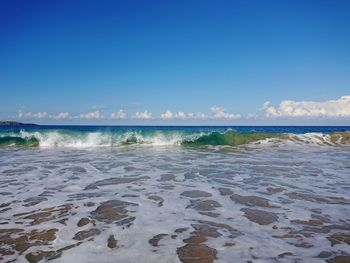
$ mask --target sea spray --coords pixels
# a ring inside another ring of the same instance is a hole
[[[68,129],[26,130],[22,130],[13,131],[0,131],[0,146],[43,147],[53,148],[62,147],[82,148],[99,147],[114,147],[130,145],[169,146],[203,147],[206,146],[234,146],[271,141],[275,143],[288,141],[299,144],[332,145],[350,145],[350,132],[316,133],[305,133],[301,134],[291,133],[281,133],[250,131],[246,132],[240,132],[229,129],[222,131],[206,131],[168,130],[103,130],[92,131]]]

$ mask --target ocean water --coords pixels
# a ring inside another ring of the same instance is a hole
[[[350,262],[350,127],[148,127],[44,126],[10,127],[0,127],[0,262],[7,262],[147,262],[172,262],[195,263],[224,262]]]

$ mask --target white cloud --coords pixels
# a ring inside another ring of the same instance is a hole
[[[161,118],[164,119],[185,119],[187,117],[185,113],[183,112],[172,113],[170,110],[166,110],[166,112],[161,114]]]
[[[151,119],[153,118],[152,113],[146,110],[143,112],[136,112],[136,113],[133,117],[133,118],[142,119]]]
[[[110,118],[115,119],[122,119],[126,118],[127,115],[126,114],[123,110],[124,109],[120,109],[118,112],[110,114]]]
[[[161,118],[166,119],[170,119],[174,118],[174,114],[169,110],[166,110],[166,112],[161,114]]]
[[[100,112],[98,109],[97,111],[91,112],[85,114],[81,114],[77,117],[79,118],[84,119],[100,119],[105,117],[100,113]]]
[[[62,112],[56,115],[51,115],[48,117],[55,119],[65,119],[69,117],[69,113],[67,112]]]
[[[241,116],[240,114],[228,113],[227,114],[226,109],[223,108],[218,106],[214,106],[210,108],[213,113],[213,118],[222,119],[237,119],[241,118]]]
[[[45,118],[48,116],[47,112],[40,112],[33,114],[34,119],[35,118],[40,118],[38,119]]]
[[[321,102],[307,101],[299,101],[285,100],[281,102],[277,108],[271,105],[269,101],[268,101],[263,104],[263,108],[267,117],[290,117],[294,118],[299,117],[350,117],[350,96],[343,96],[336,100],[330,100]]]
[[[37,119],[47,118],[48,116],[47,112],[36,112],[38,113],[27,112],[23,113],[20,109],[16,117],[21,118],[39,118]]]
[[[202,113],[188,113],[188,118],[195,119],[204,119],[208,117],[206,114]]]
[[[186,113],[181,111],[177,112],[174,113],[169,110],[166,110],[166,112],[161,114],[160,117],[163,119],[205,119],[209,116],[203,113]]]
[[[63,112],[56,115],[50,115],[46,112],[39,112],[35,113],[31,112],[22,112],[20,109],[18,113],[15,117],[20,118],[30,118],[45,119],[43,118],[50,119],[64,119],[69,117],[69,113],[67,112]]]

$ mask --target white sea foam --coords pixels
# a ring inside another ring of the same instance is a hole
[[[190,237],[195,230],[192,225],[202,220],[228,225],[242,233],[236,238],[224,229],[218,229],[221,236],[208,238],[205,244],[217,250],[217,262],[295,262],[301,259],[305,262],[324,262],[316,256],[322,251],[329,251],[334,256],[346,253],[348,246],[344,243],[332,246],[327,237],[337,232],[348,230],[332,229],[328,232],[320,231],[323,227],[348,225],[345,220],[350,217],[349,202],[349,149],[342,147],[302,147],[290,140],[286,145],[278,143],[276,147],[270,147],[271,142],[266,144],[251,145],[223,153],[206,149],[193,150],[181,147],[140,147],[134,146],[108,150],[100,148],[90,151],[84,149],[46,148],[18,150],[0,149],[0,192],[11,193],[3,196],[11,209],[4,211],[0,214],[0,223],[6,222],[1,229],[21,228],[28,232],[38,230],[58,229],[56,240],[47,245],[33,246],[24,252],[6,256],[6,261],[26,262],[25,256],[32,251],[54,251],[79,242],[73,238],[77,232],[97,228],[102,232],[92,240],[84,239],[82,244],[63,252],[62,256],[51,261],[64,263],[121,262],[180,262],[176,250],[186,245],[184,240]],[[116,199],[137,204],[126,208],[129,215],[136,218],[129,226],[95,220],[95,225],[91,223],[81,227],[76,226],[81,217],[90,217],[92,212],[103,202]],[[31,219],[16,215],[22,213],[37,213],[44,209],[65,204],[73,204],[71,212],[67,215],[32,225]],[[221,195],[219,190],[223,186],[238,195],[264,198],[277,207],[262,207],[247,205],[231,200],[230,195]],[[242,208],[256,209],[277,213],[278,221],[265,225],[260,225],[245,218]],[[221,205],[210,212],[218,213],[215,218],[201,213],[192,206],[194,200],[209,200],[217,201]],[[316,215],[324,217],[326,222],[305,232],[303,224],[293,224],[291,220],[310,220]],[[85,189],[90,185],[108,178],[144,178],[130,183],[114,184],[103,184]],[[210,197],[191,198],[181,195],[184,191],[199,190],[211,193]],[[29,198],[45,193],[46,200],[31,206],[24,206]],[[167,234],[155,248],[148,241],[157,234]],[[118,241],[116,249],[107,248],[107,239],[112,233]],[[57,133],[42,139],[57,142],[62,134]],[[153,194],[164,199],[162,206],[156,201],[148,198]],[[185,227],[189,229],[182,233],[174,233],[175,229]],[[294,231],[290,238],[277,238],[272,236],[282,236]],[[109,143],[93,136],[88,140]],[[304,197],[289,195],[294,192],[305,194]],[[268,188],[281,189],[274,193],[269,193]],[[69,219],[63,224],[57,221],[63,218]],[[302,247],[303,242],[313,246],[308,248]],[[230,247],[225,246],[226,242],[235,243]],[[87,202],[94,202],[93,206],[87,206]],[[290,256],[278,257],[287,252]],[[33,136],[23,132],[23,136]]]

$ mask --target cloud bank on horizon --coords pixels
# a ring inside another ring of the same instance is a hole
[[[45,111],[35,112],[24,112],[20,109],[16,115],[8,116],[20,119],[37,119],[68,120],[103,120],[122,120],[126,119],[147,120],[219,120],[232,121],[240,119],[277,119],[281,118],[298,119],[350,119],[350,95],[346,95],[334,100],[320,101],[322,102],[312,101],[301,101],[285,100],[281,101],[277,107],[272,105],[269,101],[263,102],[262,111],[257,113],[252,113],[244,115],[239,113],[229,113],[225,108],[218,106],[212,106],[208,114],[200,112],[195,113],[191,112],[186,113],[182,111],[174,112],[169,109],[158,115],[153,114],[150,110],[139,111],[129,114],[122,109],[115,112],[109,113],[105,112],[101,109],[97,109],[93,106],[94,111],[73,115],[68,112],[62,112],[55,114],[50,114]]]
[[[336,100],[330,100],[321,102],[307,101],[299,101],[285,100],[280,103],[278,108],[271,106],[270,102],[268,101],[263,104],[263,108],[265,111],[265,116],[270,117],[282,117],[299,118],[308,117],[313,118],[324,117],[337,118],[350,117],[350,96],[343,96]]]

